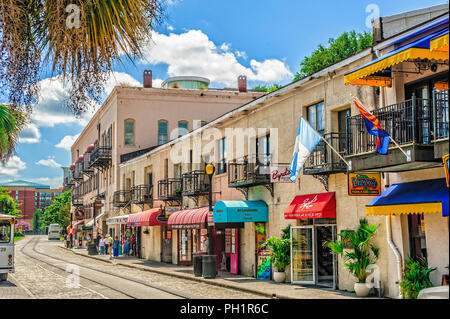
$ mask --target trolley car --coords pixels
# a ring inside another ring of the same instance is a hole
[[[15,216],[0,214],[0,281],[6,281],[7,279],[8,273],[14,273],[14,234],[15,220]]]

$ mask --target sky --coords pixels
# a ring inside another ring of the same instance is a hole
[[[125,84],[142,87],[142,72],[149,68],[153,73],[153,86],[160,86],[162,81],[170,76],[191,75],[208,77],[213,88],[237,87],[237,75],[247,74],[249,88],[257,85],[288,84],[299,69],[300,62],[320,44],[326,45],[329,38],[335,38],[345,31],[371,31],[367,23],[377,10],[382,17],[434,5],[442,4],[447,1],[401,0],[358,0],[337,1],[333,0],[312,1],[296,0],[230,0],[226,1],[210,0],[167,0],[164,22],[155,27],[151,42],[144,44],[142,57],[132,62],[116,63],[111,77],[105,86],[105,99],[116,84]],[[30,124],[22,132],[14,154],[6,165],[0,165],[0,183],[19,179],[45,184],[55,188],[62,186],[62,168],[71,165],[70,147],[92,116],[95,109],[77,118],[64,108],[63,101],[68,95],[68,88],[55,76],[41,80],[40,101],[34,106]]]

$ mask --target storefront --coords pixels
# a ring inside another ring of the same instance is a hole
[[[259,229],[259,232],[265,234],[265,224],[268,220],[268,207],[266,203],[262,201],[219,201],[214,205],[213,218],[215,228],[214,249],[218,259],[217,264],[218,269],[229,272],[233,274],[239,274],[239,269],[240,233],[245,227],[245,223],[255,223],[255,229]],[[257,249],[261,246],[262,237],[257,235],[258,231],[254,231],[254,236]],[[258,252],[255,252],[254,260],[257,264]]]
[[[73,228],[74,230],[74,247],[78,247],[80,248],[85,244],[84,241],[83,231],[79,228],[86,222],[83,220],[81,220],[74,224]]]
[[[163,226],[167,225],[167,219],[160,208],[154,208],[149,210],[142,212],[129,215],[127,219],[127,228],[125,236],[130,238],[131,255],[135,256],[139,258],[143,258],[142,251],[142,227],[151,226]]]
[[[179,265],[192,265],[193,261],[193,254],[206,254],[208,250],[208,245],[207,216],[209,211],[209,207],[202,207],[200,208],[177,211],[169,216],[168,224],[172,231],[178,231],[177,242],[177,259]]]
[[[129,215],[124,215],[120,216],[116,216],[111,218],[106,219],[106,223],[111,232],[116,235],[113,237],[115,240],[115,236],[118,236],[120,242],[119,249],[119,254],[120,256],[123,252],[123,246],[125,242],[125,238],[127,231],[127,222]]]
[[[337,264],[334,256],[327,248],[322,245],[324,241],[335,240],[336,234],[336,205],[335,192],[330,193],[325,193],[296,196],[284,213],[284,219],[298,219],[298,226],[292,226],[290,234],[291,246],[291,282],[295,284],[309,284],[332,287],[336,287],[337,269]]]

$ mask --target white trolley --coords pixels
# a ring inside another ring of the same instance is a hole
[[[0,281],[6,281],[9,273],[14,273],[14,234],[15,222],[16,218],[15,216],[0,214]]]

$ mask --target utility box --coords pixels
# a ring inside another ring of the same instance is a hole
[[[202,272],[203,278],[211,279],[216,277],[216,255],[203,255],[202,258]]]

